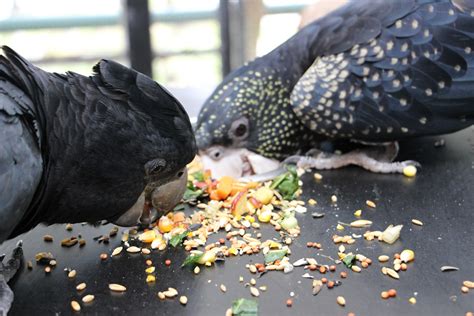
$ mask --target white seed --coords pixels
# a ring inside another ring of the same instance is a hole
[[[76,301],[72,300],[74,301],[70,301],[72,302],[70,303],[73,310],[77,312],[78,312],[82,309],[81,308],[80,304]]]
[[[366,220],[360,219],[362,220],[357,220],[350,223],[350,226],[355,228],[359,228],[368,227],[371,225],[372,225],[372,221]]]
[[[337,303],[341,306],[345,306],[346,302],[344,297],[342,296],[338,296],[336,300],[337,300]]]
[[[252,285],[255,285],[256,283],[256,281],[253,277],[250,281],[251,286]]]
[[[338,200],[336,195],[332,195],[331,197],[331,201],[334,203],[338,202],[336,201]]]
[[[69,278],[73,278],[75,277],[77,273],[76,270],[71,270],[70,272],[69,270],[68,277]]]
[[[372,208],[375,208],[376,206],[377,205],[373,202],[374,201],[368,200],[366,201],[366,205]]]
[[[194,269],[194,273],[197,274],[201,273],[200,272],[200,267],[198,266],[197,265]]]
[[[54,266],[58,265],[57,264],[56,260],[50,260],[49,265]]]
[[[143,254],[147,255],[151,253],[150,249],[146,248],[142,248],[141,250],[142,254]]]
[[[168,287],[168,290],[163,292],[163,293],[166,297],[170,298],[174,297],[178,295],[178,291],[175,289],[170,287],[169,289]]]
[[[164,300],[166,297],[164,293],[162,292],[158,292],[158,297],[162,300]]]
[[[255,287],[251,286],[253,287],[250,287],[250,291],[253,296],[258,297],[260,295],[259,290]]]
[[[135,246],[130,246],[132,247],[127,248],[127,252],[132,253],[137,253],[141,251],[141,249],[140,248]]]
[[[109,284],[109,289],[116,292],[122,292],[126,291],[126,287],[122,285],[118,284]]]
[[[263,285],[265,286],[261,286],[258,288],[262,291],[266,291],[267,290],[267,286]]]
[[[86,287],[86,283],[82,282],[84,283],[81,283],[76,286],[76,290],[81,291],[85,289]]]
[[[338,249],[340,253],[344,253],[346,249],[344,245],[340,245]]]
[[[220,285],[220,290],[225,293],[227,290],[226,286],[223,284]]]
[[[188,298],[185,296],[181,296],[179,299],[179,300],[182,305],[186,305],[188,301]]]
[[[120,246],[120,247],[115,248],[112,253],[111,256],[111,257],[119,255],[122,251],[123,249],[124,248]]]
[[[352,271],[357,273],[361,272],[361,268],[360,267],[356,265],[352,265],[351,270],[352,268]]]
[[[257,271],[257,269],[255,265],[251,265],[250,264],[249,269],[251,273],[256,273]]]
[[[400,278],[398,273],[394,270],[390,268],[386,268],[386,274],[395,279],[399,279]]]
[[[379,262],[387,262],[390,258],[389,256],[385,255],[380,255],[378,258]]]
[[[467,280],[463,282],[463,285],[471,289],[474,289],[474,283],[473,281],[469,281]]]
[[[95,297],[95,296],[90,294],[85,296],[82,299],[82,300],[84,303],[88,303],[93,301]]]
[[[419,221],[421,220],[416,219],[412,219],[412,223],[419,226],[423,226],[423,222]]]

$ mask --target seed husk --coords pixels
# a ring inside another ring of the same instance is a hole
[[[83,302],[85,303],[89,303],[93,301],[95,297],[94,295],[88,294],[89,295],[85,295],[82,299]]]
[[[474,289],[474,283],[473,281],[469,281],[467,280],[463,282],[463,285],[471,289]]]
[[[69,223],[70,224],[66,224],[65,229],[68,231],[72,231],[73,229],[73,225]]]
[[[56,266],[57,264],[56,260],[51,260],[49,263],[50,266]]]
[[[313,280],[313,288],[312,293],[313,295],[317,295],[321,290],[323,286],[323,284],[321,280]]]
[[[338,296],[336,300],[337,302],[340,306],[344,306],[346,305],[346,301],[344,297],[342,296]]]
[[[189,299],[185,296],[181,296],[179,299],[179,300],[182,305],[186,305],[188,300]]]
[[[418,226],[423,226],[423,222],[417,219],[412,219],[412,223]]]
[[[220,290],[225,293],[227,290],[226,286],[223,284],[220,285]]]
[[[372,221],[366,220],[360,219],[362,220],[357,220],[350,223],[350,226],[356,228],[361,228],[368,227],[372,225]]]
[[[255,287],[251,286],[253,287],[250,287],[250,291],[253,296],[258,297],[260,295],[259,290]]]
[[[77,312],[79,312],[81,310],[81,306],[80,305],[77,301],[73,300],[74,301],[70,301],[72,302],[70,303],[73,310]]]
[[[126,251],[130,253],[137,253],[141,251],[141,248],[134,246],[130,246],[132,247],[128,247]]]
[[[61,241],[61,246],[66,247],[71,247],[77,244],[78,243],[78,239],[76,238],[66,238]]]
[[[386,268],[386,274],[395,279],[399,279],[400,278],[398,273],[394,270],[390,268]]]
[[[124,292],[126,291],[126,287],[122,285],[118,284],[117,284],[111,283],[113,284],[109,284],[109,289],[116,292]]]
[[[385,262],[389,261],[390,257],[386,255],[380,255],[378,258],[379,262]]]
[[[82,239],[80,239],[79,242],[79,247],[82,247],[86,245],[86,240]]]
[[[51,252],[40,252],[35,255],[35,259],[37,263],[46,264],[48,264],[50,261],[55,259]]]
[[[85,289],[86,287],[86,283],[82,282],[84,283],[81,283],[76,286],[76,290],[81,291]]]
[[[112,257],[116,256],[120,254],[122,252],[123,248],[122,246],[115,248],[112,253],[111,256]]]
[[[459,268],[458,267],[450,266],[443,266],[440,268],[442,272],[457,271],[459,271]]]
[[[75,277],[77,273],[76,270],[72,270],[68,272],[68,278],[73,278]]]

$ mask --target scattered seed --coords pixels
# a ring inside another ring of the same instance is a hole
[[[250,278],[250,284],[252,285],[256,285],[256,281],[253,277],[251,280]]]
[[[261,286],[260,285],[259,290],[264,291],[268,290],[267,289],[267,286],[263,285],[265,286]]]
[[[185,296],[180,296],[179,300],[182,305],[186,305],[188,301],[188,298]]]
[[[47,242],[52,242],[53,240],[53,236],[49,235],[44,235],[43,238],[44,241]]]
[[[168,290],[163,292],[164,295],[168,298],[172,298],[178,295],[178,291],[175,289],[170,287],[169,289],[168,287]]]
[[[76,238],[66,238],[61,241],[61,246],[66,247],[71,247],[77,244],[78,243],[78,239]]]
[[[27,267],[30,271],[31,269],[32,271],[33,267],[32,261],[28,261],[27,263]]]
[[[350,223],[350,226],[356,228],[361,228],[368,227],[372,225],[372,221],[366,220],[364,220],[360,219],[362,220],[357,220]]]
[[[130,253],[137,253],[141,251],[141,248],[134,246],[130,246],[132,247],[128,247],[126,251]]]
[[[112,253],[111,256],[111,257],[119,255],[122,251],[123,249],[124,248],[120,246],[120,247],[115,248]]]
[[[292,307],[293,301],[292,299],[287,299],[286,303],[287,307]]]
[[[51,260],[49,263],[50,266],[56,266],[57,264],[56,260]]]
[[[255,265],[251,265],[250,264],[249,269],[251,273],[256,273],[257,271],[257,269]]]
[[[319,180],[318,181],[322,179],[324,177],[319,173],[314,173],[314,175],[313,175],[315,180]]]
[[[400,278],[398,273],[394,270],[390,268],[386,268],[386,274],[395,279],[399,279]]]
[[[124,292],[126,291],[126,287],[122,285],[118,284],[117,284],[111,283],[113,284],[109,284],[109,289],[116,292]]]
[[[103,260],[107,260],[108,256],[106,253],[101,253],[100,255],[100,259]]]
[[[354,216],[359,217],[361,216],[362,212],[362,211],[363,210],[359,209],[354,212]]]
[[[81,291],[85,289],[86,287],[86,283],[82,282],[84,283],[81,283],[76,286],[76,290]]]
[[[366,205],[372,208],[375,208],[376,206],[377,205],[373,202],[374,201],[368,200],[366,201]]]
[[[82,299],[83,302],[85,303],[89,303],[93,301],[95,297],[94,295],[88,294],[89,295],[85,295]]]
[[[73,310],[77,312],[79,312],[81,310],[81,306],[80,305],[77,301],[73,300],[74,301],[70,301],[72,302],[70,303]]]
[[[331,201],[334,203],[338,202],[336,201],[338,200],[336,195],[332,195],[331,197]]]
[[[151,250],[147,248],[142,248],[141,250],[142,254],[147,255],[149,255],[151,252]]]
[[[387,262],[390,258],[389,256],[385,255],[380,255],[378,258],[379,262]]]
[[[196,266],[194,269],[194,274],[199,274],[200,273],[200,269],[199,266]]]
[[[317,295],[321,290],[323,285],[323,282],[320,280],[313,280],[313,288],[312,293],[313,295]]]
[[[397,293],[395,289],[391,289],[388,291],[388,295],[391,297],[396,297]]]
[[[164,293],[162,292],[158,292],[158,297],[162,300],[164,300],[166,297]]]
[[[410,165],[403,168],[403,174],[407,177],[413,177],[415,176],[417,172],[417,168],[415,166],[411,165]]]
[[[344,306],[346,305],[346,301],[344,297],[342,296],[338,296],[336,300],[337,302],[340,306]]]
[[[467,280],[463,282],[463,285],[471,289],[474,289],[474,283],[473,281],[469,281]]]
[[[361,268],[360,267],[356,265],[352,265],[351,270],[352,268],[352,271],[357,273],[361,272]]]
[[[168,266],[172,265],[171,264],[171,260],[170,259],[166,259],[165,261],[165,265]]]
[[[332,289],[333,288],[335,284],[334,281],[328,281],[327,283],[327,287],[330,289]]]
[[[406,249],[401,252],[400,257],[401,261],[407,263],[414,260],[415,258],[415,254],[413,250]]]
[[[323,213],[313,212],[312,215],[313,218],[321,218],[325,216],[325,213]]]
[[[255,287],[251,286],[253,287],[250,287],[250,291],[253,296],[258,297],[260,295],[259,290]]]
[[[68,278],[75,278],[76,274],[77,274],[76,270],[72,270],[68,272]]]
[[[387,291],[382,291],[381,293],[381,297],[384,299],[388,299],[390,297]]]
[[[419,226],[423,226],[423,222],[417,219],[412,219],[412,223]]]
[[[51,271],[51,267],[50,266],[46,266],[44,270],[46,274],[47,273],[50,273]]]
[[[346,278],[347,276],[347,272],[343,271],[340,273],[340,277],[342,278]]]
[[[146,281],[148,283],[152,283],[156,281],[156,277],[154,275],[150,274],[148,276],[147,274]]]
[[[71,224],[66,224],[65,229],[68,231],[72,231],[73,229],[73,225]]]
[[[344,253],[346,249],[344,245],[340,245],[338,249],[340,253]]]
[[[461,288],[461,292],[464,293],[468,293],[469,292],[469,288],[465,286],[462,286]]]
[[[225,293],[227,290],[226,286],[223,284],[220,285],[220,290]]]
[[[344,230],[344,226],[343,226],[340,224],[339,223],[336,227],[336,229],[340,231]]]
[[[79,247],[82,247],[86,245],[86,240],[82,239],[80,239],[79,242]]]
[[[408,298],[410,299],[408,300],[410,304],[414,305],[414,303],[415,305],[417,301],[415,297],[410,297],[412,298]]]

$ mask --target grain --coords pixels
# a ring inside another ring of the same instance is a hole
[[[81,310],[81,306],[80,305],[77,301],[73,300],[74,301],[70,301],[72,302],[70,303],[73,310],[77,312],[79,312]]]
[[[81,283],[76,286],[76,290],[81,291],[85,289],[86,287],[86,283],[82,282],[84,283]]]
[[[90,294],[89,295],[85,295],[82,299],[82,300],[84,303],[88,303],[92,302],[95,298],[95,296]]]
[[[412,219],[411,222],[416,225],[418,226],[422,226],[424,225],[423,222],[417,219]]]
[[[375,208],[376,206],[377,205],[373,202],[374,201],[368,200],[366,201],[366,205],[372,208]]]
[[[186,305],[188,301],[188,298],[185,296],[181,296],[179,299],[179,300],[182,305]]]
[[[342,296],[338,296],[336,300],[337,302],[340,306],[344,306],[346,305],[346,301],[344,297]]]
[[[118,284],[117,284],[111,283],[113,284],[109,284],[109,289],[115,292],[124,292],[126,291],[126,287],[122,285]]]
[[[259,290],[255,287],[251,286],[253,287],[250,287],[250,291],[253,296],[258,297],[260,295]]]

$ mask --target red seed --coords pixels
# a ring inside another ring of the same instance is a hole
[[[265,267],[264,266],[260,266],[259,268],[258,266],[258,272],[264,272],[265,271]]]
[[[400,259],[400,254],[399,253],[395,253],[394,256],[395,259]]]
[[[220,238],[219,241],[220,244],[225,244],[225,239],[224,238]]]
[[[400,267],[402,271],[406,271],[407,269],[407,264],[406,263],[402,263],[400,266]]]
[[[340,277],[342,278],[346,278],[347,276],[347,272],[343,271],[340,273]]]
[[[317,269],[317,266],[313,264],[312,264],[310,265],[309,266],[309,270],[314,271]]]
[[[306,246],[307,244],[307,247],[312,247],[313,246],[313,242],[307,242]]]
[[[330,289],[334,287],[335,282],[333,281],[328,281],[327,283],[327,287]]]
[[[287,299],[286,303],[287,307],[291,307],[293,303],[293,300],[291,299]]]
[[[396,297],[397,293],[395,289],[390,289],[388,292],[389,297]]]
[[[324,266],[320,266],[319,268],[319,272],[323,274],[326,273],[326,267]]]
[[[168,266],[172,265],[171,264],[171,260],[170,259],[166,259],[165,261],[165,265]]]
[[[322,277],[321,282],[324,284],[328,282],[327,278],[323,278]]]
[[[335,265],[331,265],[330,267],[329,265],[329,270],[333,272],[336,271],[336,266]]]

